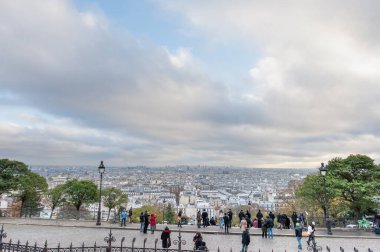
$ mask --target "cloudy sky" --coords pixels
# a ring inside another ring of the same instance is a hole
[[[334,157],[345,157],[350,154],[366,154],[380,163],[380,0],[355,0],[225,1],[220,0],[170,1],[142,0],[136,1],[44,0],[28,1],[0,0],[0,158],[16,159],[30,165],[98,165],[101,159],[109,166],[144,165],[215,165],[220,166],[314,168]]]

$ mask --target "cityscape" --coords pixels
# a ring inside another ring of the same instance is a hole
[[[185,215],[195,224],[196,211],[206,209],[212,218],[218,216],[218,211],[241,206],[253,205],[267,211],[277,212],[286,206],[287,200],[294,198],[293,192],[286,192],[290,181],[301,181],[309,174],[318,170],[302,169],[254,169],[227,167],[219,167],[191,166],[157,167],[151,168],[142,166],[119,168],[113,167],[107,168],[103,176],[103,186],[119,188],[128,195],[128,204],[126,208],[139,208],[145,205],[152,205],[161,206],[165,203],[170,204],[177,210],[182,209]],[[46,178],[50,189],[71,179],[86,179],[94,181],[99,185],[99,174],[94,167],[42,167],[31,167],[31,170]],[[97,204],[86,206],[88,211],[97,212]],[[48,206],[41,214],[50,217],[50,210]],[[106,218],[107,209],[103,206],[104,218]]]

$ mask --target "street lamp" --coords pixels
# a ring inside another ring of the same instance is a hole
[[[98,169],[100,176],[100,180],[99,197],[99,201],[98,212],[96,225],[101,225],[101,201],[102,185],[102,180],[103,174],[105,171],[105,167],[103,163],[103,161],[102,160],[98,168]]]
[[[324,195],[324,200],[325,212],[324,210],[325,216],[325,221],[327,228],[327,233],[328,235],[332,235],[331,225],[328,210],[328,205],[326,189],[326,181],[327,169],[324,164],[325,163],[321,163],[320,172],[320,173],[323,177]]]
[[[164,220],[165,218],[165,205],[166,201],[164,197],[163,202],[163,224],[165,224]]]

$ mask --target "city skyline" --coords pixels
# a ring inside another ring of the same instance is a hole
[[[339,1],[317,2],[293,1],[284,3],[276,1],[105,1],[38,1],[1,1],[0,6],[0,125],[0,150],[2,157],[21,161],[28,165],[84,165],[96,167],[102,159],[108,167],[145,165],[149,166],[202,165],[207,166],[261,168],[318,168],[320,164],[336,157],[344,158],[351,154],[367,155],[380,163],[379,101],[380,87],[380,38],[377,31],[380,20],[380,1]]]

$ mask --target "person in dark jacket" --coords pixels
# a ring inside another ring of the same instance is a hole
[[[140,232],[143,232],[144,224],[144,214],[142,211],[139,218],[140,218]]]
[[[228,216],[228,221],[229,219],[228,225],[230,229],[232,226],[232,224],[233,214],[231,209],[229,209],[227,214]]]
[[[195,236],[193,237],[194,247],[195,250],[198,250],[201,245],[202,247],[203,238],[200,232],[197,232]]]
[[[263,214],[262,215],[261,210],[259,209],[257,214],[256,215],[258,222],[258,228],[261,228],[263,223],[262,224]]]
[[[208,214],[205,209],[203,209],[202,216],[203,227],[206,228],[208,223]]]
[[[274,222],[275,216],[271,210],[269,213],[269,216]]]
[[[249,229],[247,228],[243,231],[242,236],[242,248],[241,252],[246,252],[248,249],[249,243],[250,245],[250,240]]]
[[[261,227],[262,231],[262,238],[267,238],[267,232],[268,228],[267,225],[266,220],[264,220]]]
[[[229,216],[226,214],[228,213],[224,213],[223,219],[225,224],[226,223],[224,227],[225,227],[225,233],[228,233],[229,232],[228,228],[229,230]]]
[[[147,210],[146,210],[144,214],[144,224],[143,233],[145,233],[146,235],[148,227],[150,222],[149,223],[150,216]]]
[[[166,226],[162,233],[161,232],[162,248],[169,248],[171,245],[171,241],[170,236],[171,230]]]
[[[245,215],[243,211],[244,210],[240,210],[239,215],[238,213],[239,221],[239,225],[241,229],[241,223],[244,218],[245,220]]]
[[[268,237],[269,239],[273,239],[273,231],[274,223],[272,219],[273,218],[271,218],[268,216],[265,222],[266,228],[267,226],[267,231]]]
[[[296,228],[296,224],[298,220],[298,217],[296,212],[294,211],[291,217],[293,224],[293,228],[295,229]]]

